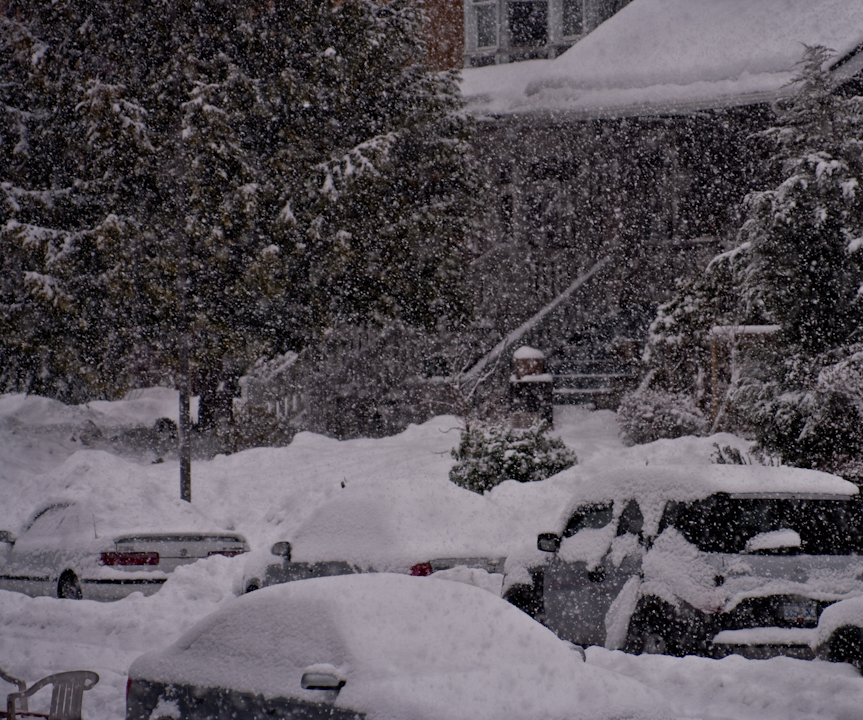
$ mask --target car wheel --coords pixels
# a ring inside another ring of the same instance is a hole
[[[252,581],[247,585],[245,589],[245,593],[247,594],[260,589],[260,584],[256,581]]]
[[[536,620],[544,613],[544,599],[543,595],[544,575],[542,571],[531,571],[532,584],[517,584],[512,586],[503,594],[503,598]]]
[[[624,648],[626,652],[633,654],[664,654],[675,655],[679,654],[675,636],[677,625],[673,610],[663,602],[650,600],[641,604],[640,608],[631,618],[626,642]]]
[[[76,575],[70,571],[65,571],[61,577],[58,584],[57,597],[63,599],[70,599],[79,600],[83,598],[83,594],[80,583]]]
[[[643,632],[641,639],[642,647],[641,652],[644,654],[667,654],[668,646],[665,639],[661,633],[657,632]]]
[[[863,671],[863,629],[855,626],[844,626],[836,629],[831,635],[828,643],[826,659],[832,662],[842,662],[854,665],[858,670]]]

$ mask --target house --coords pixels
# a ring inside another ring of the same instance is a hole
[[[464,0],[465,67],[477,67],[514,61],[539,58],[554,59],[626,5],[631,0]]]
[[[748,191],[772,186],[776,178],[769,144],[756,133],[772,124],[771,104],[791,92],[789,85],[805,45],[823,45],[836,51],[830,69],[846,84],[859,83],[863,66],[863,1],[839,0],[633,0],[559,57],[464,69],[462,89],[478,127],[474,141],[484,169],[489,203],[473,267],[482,308],[489,322],[489,348],[556,298],[575,280],[604,257],[612,258],[610,266],[572,297],[571,302],[520,339],[546,352],[549,369],[558,376],[557,399],[597,396],[590,384],[599,377],[606,390],[611,378],[632,371],[633,343],[639,342],[655,304],[669,298],[677,278],[697,270],[732,240],[740,221],[740,203]]]
[[[426,0],[424,6],[428,19],[429,64],[435,69],[450,69],[482,66],[538,58],[555,58],[627,4],[631,0]]]

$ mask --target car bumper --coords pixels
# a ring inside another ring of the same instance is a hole
[[[100,601],[109,601],[121,599],[135,592],[139,592],[149,596],[157,592],[168,578],[86,578],[81,580],[81,586],[84,599]]]

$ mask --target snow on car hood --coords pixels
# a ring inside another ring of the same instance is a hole
[[[459,583],[386,574],[366,574],[306,580],[270,587],[230,602],[196,625],[169,648],[139,657],[130,668],[129,677],[205,687],[225,687],[272,697],[289,695],[313,700],[321,696],[300,688],[301,673],[309,667],[330,664],[346,683],[335,704],[368,713],[372,718],[410,717],[485,718],[554,718],[662,715],[662,700],[644,685],[584,664],[577,653],[519,610],[484,591]]]

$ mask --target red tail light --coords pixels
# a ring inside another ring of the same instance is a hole
[[[244,553],[244,550],[223,550],[219,551],[210,551],[207,556],[210,557],[216,555],[220,555],[228,557],[234,557]]]
[[[430,563],[429,562],[415,564],[410,570],[408,575],[414,576],[418,576],[422,577],[431,575],[434,571]]]
[[[153,566],[159,564],[159,554],[156,552],[105,552],[101,554],[100,564],[108,566]]]
[[[131,687],[132,683],[132,678],[128,676],[127,680],[126,689],[126,701],[128,702]]]

